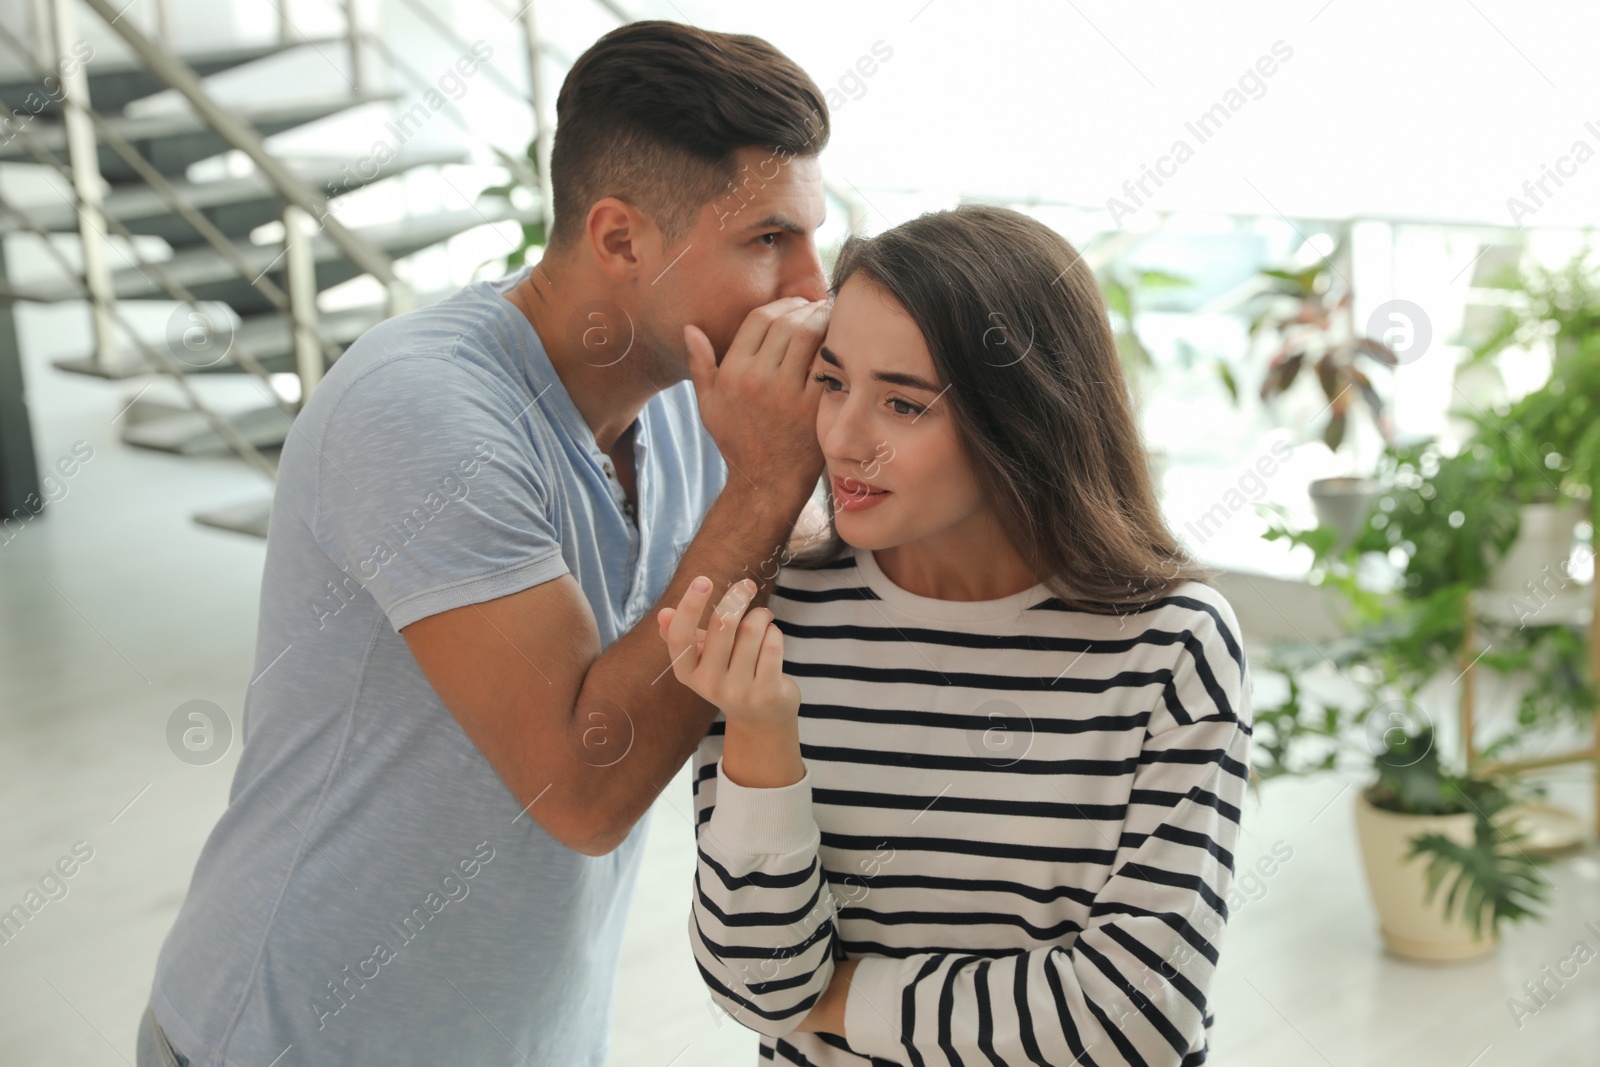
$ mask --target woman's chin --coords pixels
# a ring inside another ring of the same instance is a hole
[[[899,542],[894,537],[859,529],[846,529],[847,524],[836,517],[835,528],[840,540],[853,549],[876,551],[892,547]],[[856,525],[850,522],[850,526]]]

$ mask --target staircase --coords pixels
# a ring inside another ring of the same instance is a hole
[[[156,113],[137,102],[174,88],[173,69],[203,79],[238,71],[297,49],[347,47],[344,38],[315,39],[147,56],[139,50],[163,47],[147,38],[135,42],[134,57],[84,62],[78,96],[69,78],[56,96],[38,92],[50,68],[14,29],[0,28],[0,114],[11,137],[0,138],[0,168],[23,163],[50,166],[66,189],[81,190],[86,176],[101,189],[97,204],[66,196],[23,207],[0,199],[0,246],[25,233],[44,239],[61,266],[56,277],[9,280],[0,254],[0,384],[19,383],[0,402],[0,519],[11,515],[37,485],[20,383],[13,305],[83,302],[104,311],[121,336],[97,339],[89,350],[54,361],[59,370],[117,382],[157,375],[180,381],[188,408],[137,397],[118,424],[124,444],[183,455],[237,452],[270,479],[298,405],[275,390],[267,376],[299,371],[303,397],[348,344],[390,313],[446,296],[410,292],[389,269],[395,263],[487,222],[537,223],[543,215],[501,199],[365,226],[316,225],[316,220],[339,216],[341,198],[416,170],[469,163],[468,149],[402,147],[385,159],[274,158],[298,189],[264,166],[202,179],[193,165],[248,146],[196,106]],[[404,93],[369,89],[311,100],[264,102],[226,109],[259,140],[363,107],[396,104]],[[104,256],[97,298],[88,247],[80,263],[57,251],[49,235],[79,235],[86,244],[103,236],[160,239],[171,255],[128,263],[125,256]],[[188,375],[255,374],[274,403],[242,413],[220,414],[203,401]],[[203,345],[188,345],[184,331],[154,338],[132,325],[127,313],[143,301],[180,302],[172,321],[204,324]],[[371,271],[377,263],[390,298],[370,305],[321,310],[320,294]],[[264,536],[269,500],[194,516],[203,523]],[[80,118],[93,125],[93,150],[75,152],[69,98],[80,103]],[[308,191],[323,211],[301,214],[302,241],[290,241],[291,213],[308,202]],[[280,238],[261,244],[258,231],[276,222]],[[307,375],[308,346],[315,365]]]

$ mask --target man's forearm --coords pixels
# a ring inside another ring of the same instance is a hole
[[[765,605],[790,535],[809,493],[767,494],[724,490],[713,504],[661,597],[633,628],[613,642],[590,666],[578,695],[571,729],[576,774],[603,829],[596,835],[618,845],[703,738],[717,710],[676,679],[655,615],[662,607],[677,606],[694,577],[706,574],[714,583],[709,602],[714,606],[732,584],[746,577],[758,584],[752,603]]]

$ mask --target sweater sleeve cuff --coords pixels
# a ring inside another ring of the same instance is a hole
[[[850,1048],[858,1054],[881,1058],[894,1062],[904,1062],[905,1051],[899,1028],[902,960],[887,957],[865,956],[858,959],[847,994],[845,1012],[845,1039]]]
[[[820,843],[820,832],[813,815],[811,781],[809,767],[800,781],[786,786],[770,788],[740,786],[725,775],[720,757],[717,766],[718,780],[714,807],[707,827],[708,835],[723,851],[747,855],[787,854],[816,848]]]

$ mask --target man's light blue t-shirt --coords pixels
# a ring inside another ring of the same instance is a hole
[[[252,1067],[345,1064],[600,1065],[605,1054],[620,940],[648,819],[608,856],[588,857],[557,843],[521,805],[431,688],[398,630],[435,613],[507,595],[570,573],[590,604],[603,648],[634,626],[662,593],[728,472],[700,421],[692,383],[683,381],[650,399],[634,425],[638,526],[625,513],[623,491],[523,313],[502,297],[526,272],[469,286],[443,302],[381,323],[337,361],[301,413],[283,450],[265,558],[256,661],[243,706],[243,749],[226,810],[201,852],[185,902],[160,954],[151,1003],[175,1048],[196,1064]],[[586,756],[600,763],[629,743],[620,721]]]

